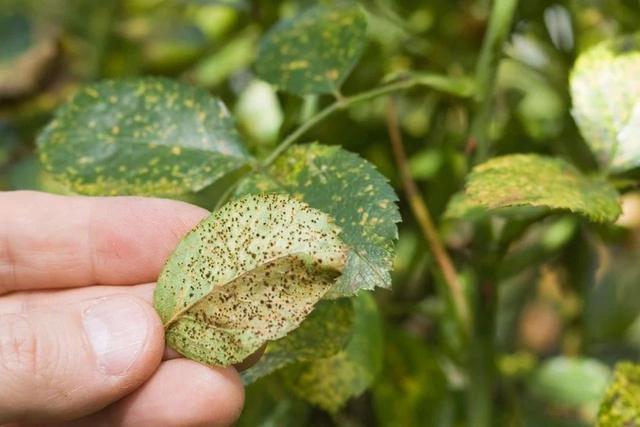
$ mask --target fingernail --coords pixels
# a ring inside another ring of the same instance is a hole
[[[83,321],[86,334],[96,356],[101,371],[108,375],[120,375],[125,374],[138,358],[143,350],[149,333],[149,321],[145,310],[140,303],[126,297],[108,297],[99,300],[83,312]]]

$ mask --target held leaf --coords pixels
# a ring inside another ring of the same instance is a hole
[[[602,222],[614,222],[621,212],[617,190],[603,178],[583,175],[573,166],[561,159],[531,154],[516,154],[497,157],[475,167],[468,176],[463,196],[454,198],[448,207],[446,216],[453,218],[460,218],[479,208],[494,209],[521,206],[568,210],[582,215],[593,221]]]
[[[247,385],[284,367],[295,362],[307,361],[315,358],[331,356],[344,348],[350,336],[353,322],[353,309],[351,300],[344,298],[334,301],[321,301],[314,310],[299,327],[283,338],[269,344],[265,352],[256,365],[241,373],[243,383]]]
[[[106,81],[89,86],[79,92],[66,104],[57,111],[53,120],[39,136],[38,145],[41,160],[48,170],[78,193],[109,195],[128,194],[173,196],[202,189],[228,173],[248,163],[250,158],[235,128],[231,116],[222,102],[198,88],[162,78],[142,78],[114,81]]]
[[[334,4],[317,4],[296,17],[280,21],[264,36],[259,49],[256,70],[260,77],[284,90],[298,95],[332,93],[336,93],[359,59],[365,46],[367,22],[361,7],[354,3],[346,1],[339,1]]]
[[[238,189],[238,194],[280,192],[292,194],[313,207],[331,215],[342,229],[342,238],[350,248],[348,260],[345,270],[328,297],[350,296],[363,289],[387,288],[391,286],[390,270],[394,251],[394,242],[397,237],[397,224],[401,218],[396,204],[397,196],[384,177],[367,161],[339,147],[316,144],[292,146],[266,171],[248,176]]]
[[[266,342],[280,338],[297,327],[329,289],[344,267],[347,249],[339,237],[339,229],[329,216],[287,196],[281,195],[247,196],[229,203],[207,218],[185,237],[169,259],[159,279],[154,296],[154,304],[165,326],[167,343],[181,354],[207,364],[226,366],[243,360]]]
[[[570,82],[573,105],[573,115],[582,135],[602,165],[607,166],[613,171],[621,172],[640,165],[640,146],[637,141],[640,134],[640,53],[640,34],[617,38],[603,42],[588,50],[579,57],[572,72]]]

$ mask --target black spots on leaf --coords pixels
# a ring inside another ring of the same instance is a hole
[[[179,352],[207,364],[226,365],[240,361],[260,347],[264,342],[282,337],[297,326],[311,311],[339,276],[347,260],[347,249],[340,237],[340,231],[328,215],[311,208],[306,204],[284,195],[271,194],[258,196],[249,196],[229,203],[213,214],[186,236],[169,260],[158,282],[155,301],[173,301],[173,303],[155,304],[167,329],[167,340]],[[180,337],[185,335],[189,337],[186,341]],[[183,298],[185,303],[177,304]]]

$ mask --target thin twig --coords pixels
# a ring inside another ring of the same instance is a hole
[[[399,171],[402,183],[412,211],[421,229],[434,257],[447,286],[450,298],[455,308],[458,317],[465,333],[469,334],[471,330],[471,318],[469,306],[454,266],[437,231],[428,208],[411,174],[403,144],[398,122],[396,109],[394,101],[390,97],[387,107],[386,115],[388,131],[394,155]]]

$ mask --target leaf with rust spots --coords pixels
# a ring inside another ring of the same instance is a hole
[[[580,55],[571,74],[570,82],[573,107],[572,113],[581,133],[601,164],[616,172],[620,172],[640,166],[640,84],[640,34],[604,41]]]
[[[362,289],[372,289],[376,287],[390,288],[391,284],[390,270],[392,266],[394,243],[397,238],[397,224],[401,218],[396,204],[397,196],[385,177],[378,172],[374,166],[362,158],[339,147],[316,144],[292,146],[266,171],[248,176],[239,187],[238,194],[280,192],[291,194],[315,208],[330,214],[342,229],[342,238],[350,248],[348,262],[342,275],[328,297],[350,296]]]
[[[245,385],[253,383],[259,379],[293,363],[306,361],[320,357],[328,357],[336,353],[344,348],[350,336],[353,322],[353,308],[350,299],[341,299],[334,301],[321,301],[310,315],[304,320],[300,326],[285,337],[269,344],[264,354],[256,365],[240,374]]]
[[[165,326],[167,343],[180,353],[192,359],[211,365],[225,366],[242,361],[268,341],[279,339],[298,326],[333,284],[345,265],[347,248],[338,236],[340,231],[329,216],[301,202],[284,195],[262,195],[245,197],[227,204],[202,222],[184,238],[169,259],[159,279],[154,298],[154,304]]]
[[[382,320],[375,301],[372,296],[366,293],[362,293],[357,297],[352,299],[354,306],[354,323],[351,337],[345,349],[330,357],[317,359],[292,365],[284,368],[282,372],[285,382],[290,389],[301,398],[330,412],[337,412],[348,400],[361,394],[372,384],[382,367],[383,346],[382,329]]]
[[[228,111],[222,102],[201,89],[162,78],[142,78],[100,82],[82,89],[66,104],[57,111],[54,118],[39,136],[38,145],[41,161],[48,170],[78,193],[110,195],[129,194],[173,196],[201,190],[226,174],[248,163],[251,159],[244,146]]]
[[[294,18],[280,21],[265,35],[260,44],[256,66],[257,73],[260,77],[286,91],[301,95],[310,94],[333,93],[338,90],[359,59],[365,47],[367,22],[361,7],[354,3],[345,1],[329,4],[317,4]]]
[[[620,213],[621,208],[618,200],[619,196],[615,188],[602,177],[584,175],[564,160],[531,154],[517,154],[494,158],[474,168],[467,178],[464,195],[452,199],[445,215],[451,218],[464,217],[480,208],[495,209],[519,206],[541,207],[566,210],[582,215],[593,221],[602,222],[614,222]]]

